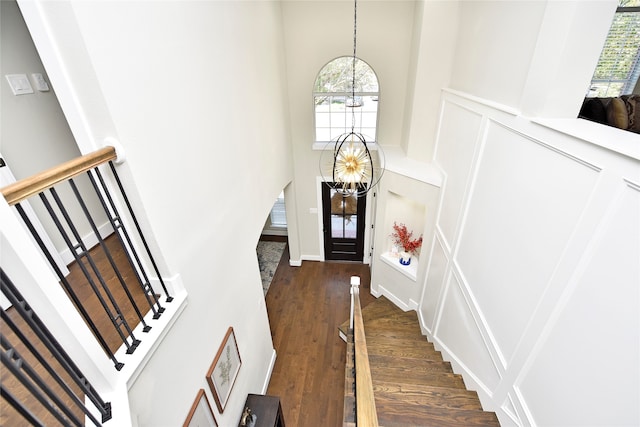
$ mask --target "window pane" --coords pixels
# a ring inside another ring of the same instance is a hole
[[[336,190],[332,189],[330,190],[331,198],[331,214],[340,215],[353,215],[357,214],[357,197],[354,195],[349,195],[345,196]]]
[[[344,238],[344,217],[341,215],[331,215],[331,232],[332,238]]]
[[[340,57],[326,64],[319,73],[314,86],[314,92],[351,92],[353,80],[353,57]],[[356,58],[356,65],[355,69],[356,73],[356,87],[352,89],[357,92],[378,92],[378,82],[374,72],[366,63],[358,58]]]
[[[640,48],[640,12],[626,12],[622,9],[616,13],[597,66],[592,79],[592,83],[588,96],[608,97],[630,94],[633,90],[640,74],[640,64],[639,60]],[[628,1],[622,1],[620,6],[631,6]]]
[[[323,142],[335,141],[342,135],[351,131],[352,125],[355,132],[362,133],[367,137],[367,142],[375,142],[378,107],[378,83],[376,75],[370,67],[363,61],[356,59],[356,87],[353,89],[353,57],[340,57],[325,65],[317,76],[314,87],[314,103],[316,124],[316,142]],[[361,129],[367,129],[366,134]]]
[[[327,142],[331,141],[331,135],[330,133],[331,129],[329,128],[316,128],[316,141],[323,142]]]
[[[281,192],[275,202],[270,214],[270,221],[272,226],[281,227],[286,227],[287,224],[286,219],[286,214],[284,197],[284,193]]]
[[[319,127],[330,127],[331,119],[330,121],[330,116],[328,112],[318,112],[316,109],[316,126]]]
[[[357,219],[356,215],[354,215],[349,217],[345,217],[345,230],[344,232],[345,238],[355,239],[356,237],[357,229],[356,224],[357,226]]]
[[[331,234],[332,238],[344,238],[355,239],[357,231],[357,216],[355,215],[344,216],[340,215],[331,215]]]

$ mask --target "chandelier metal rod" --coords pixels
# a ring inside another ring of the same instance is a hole
[[[352,70],[352,74],[351,101],[352,105],[351,109],[352,121],[351,132],[354,133],[355,127],[356,118],[355,111],[356,104],[355,97],[356,69],[356,65],[357,39],[357,0],[354,0],[354,18],[353,41],[353,47]]]

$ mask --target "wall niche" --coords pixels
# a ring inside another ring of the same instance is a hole
[[[404,310],[415,309],[422,293],[426,268],[430,254],[435,216],[440,188],[430,183],[388,170],[381,182],[376,209],[376,230],[374,250],[372,261],[372,293],[377,296],[384,295]],[[397,254],[392,251],[394,244],[392,236],[394,223],[406,225],[408,231],[414,232],[412,238],[423,237],[422,248],[413,256],[409,265],[402,265]]]

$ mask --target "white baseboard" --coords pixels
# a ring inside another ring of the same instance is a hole
[[[300,267],[302,264],[302,260],[294,260],[290,259],[289,261],[289,265],[293,267]]]
[[[264,383],[263,382],[262,394],[266,394],[270,380],[275,364],[277,356],[276,351],[277,350],[273,349],[272,356],[271,358],[269,367]]]
[[[411,307],[398,298],[392,293],[386,289],[381,285],[378,286],[381,295],[382,294],[383,295],[392,302],[398,307],[405,312],[411,310]]]

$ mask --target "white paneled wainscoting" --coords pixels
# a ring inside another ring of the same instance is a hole
[[[606,136],[595,143],[521,117],[515,112],[450,91],[444,92],[434,163],[443,170],[444,179],[432,237],[426,242],[419,262],[426,264],[418,310],[424,333],[463,376],[468,387],[478,391],[485,409],[497,412],[502,426],[628,426],[640,423],[640,137],[612,128],[601,133]],[[606,137],[626,146],[623,152],[607,148]],[[576,119],[574,126],[593,126]]]

